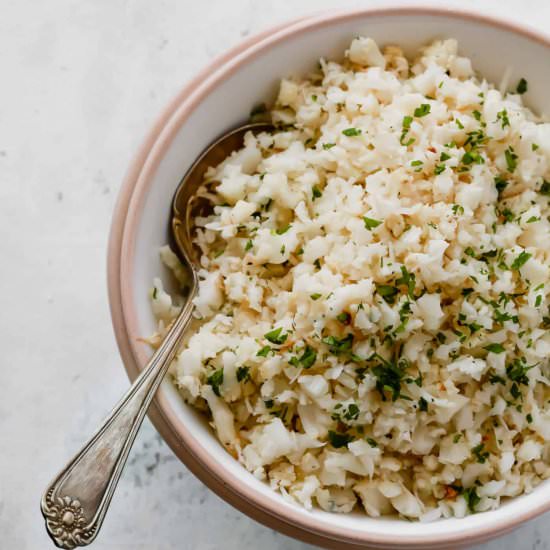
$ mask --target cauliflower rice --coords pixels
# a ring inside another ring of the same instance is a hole
[[[380,49],[370,38],[356,38],[341,63],[321,60],[318,71],[303,80],[283,80],[271,116],[277,131],[246,135],[244,148],[209,170],[201,192],[215,205],[211,216],[196,219],[196,242],[202,254],[194,324],[170,371],[185,400],[208,414],[220,441],[252,474],[293,502],[334,512],[361,510],[373,517],[390,514],[423,521],[495,509],[503,498],[529,492],[550,474],[550,397],[549,380],[550,128],[521,103],[528,84],[522,79],[512,92],[501,91],[475,76],[469,59],[459,56],[455,40],[435,41],[410,62],[396,46]],[[179,308],[156,278],[151,295],[153,310],[159,320],[158,343]],[[183,272],[174,254],[166,246],[160,255],[183,283]]]

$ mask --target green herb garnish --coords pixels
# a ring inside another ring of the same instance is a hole
[[[388,361],[376,353],[373,358],[380,362],[372,368],[372,372],[375,376],[377,380],[376,387],[384,402],[386,399],[385,391],[391,393],[392,401],[396,401],[400,397],[408,398],[401,395],[401,382],[405,374],[407,363],[404,361]]]
[[[497,190],[499,194],[505,189],[508,184],[508,181],[506,180],[501,176],[496,176],[494,179],[495,185]]]
[[[464,490],[463,495],[467,503],[468,508],[471,512],[475,512],[475,509],[481,500],[476,491],[476,487],[472,487]]]
[[[292,357],[289,361],[290,364],[296,367],[302,367],[306,369],[310,368],[315,363],[317,356],[316,351],[307,344],[301,356],[296,356]]]
[[[328,345],[332,354],[338,354],[351,351],[353,340],[353,334],[350,333],[346,336],[342,338],[338,338],[333,336],[329,336],[322,339],[322,342]]]
[[[240,366],[242,367],[238,367],[236,373],[237,382],[246,381],[250,379],[249,367],[245,366]]]
[[[506,109],[503,110],[497,113],[497,121],[501,121],[501,126],[503,130],[506,126],[510,126],[510,123]]]
[[[376,290],[381,297],[388,303],[391,304],[395,303],[395,298],[399,291],[396,287],[388,285],[380,284],[376,284]]]
[[[382,221],[381,221],[364,216],[363,219],[365,226],[365,228],[369,230],[370,231],[375,228],[382,224]]]
[[[507,166],[508,172],[513,173],[514,172],[517,166],[517,161],[518,157],[513,148],[510,145],[505,151],[505,158]]]
[[[275,231],[277,235],[282,235],[286,233],[291,227],[290,223],[282,228],[278,229]]]
[[[484,451],[484,443],[481,443],[473,448],[472,447],[472,452],[476,458],[478,463],[484,464],[489,456],[490,456],[490,452]]]
[[[344,324],[349,324],[351,320],[351,316],[350,314],[346,312],[342,312],[336,316],[336,319],[340,322]]]
[[[409,272],[405,266],[401,266],[400,268],[402,276],[396,280],[396,285],[404,285],[407,287],[407,291],[408,295],[411,299],[415,299],[414,293],[416,282],[415,274]]]
[[[512,270],[519,270],[532,256],[532,254],[522,251],[514,260],[510,266]]]
[[[430,104],[421,104],[420,106],[415,109],[414,114],[415,117],[420,118],[425,116],[429,114],[431,110],[431,108]]]
[[[518,83],[516,88],[516,92],[521,95],[527,92],[528,88],[528,82],[523,78],[521,78]]]
[[[489,352],[497,354],[503,353],[506,349],[499,343],[492,343],[488,345],[483,348]]]
[[[335,448],[339,448],[346,447],[352,440],[353,442],[353,437],[348,434],[344,433],[340,433],[329,429],[328,435],[329,441],[331,445]]]
[[[277,345],[282,345],[287,339],[288,333],[283,334],[282,332],[283,328],[279,327],[263,335],[270,342]]]
[[[223,368],[220,368],[207,378],[207,383],[211,386],[214,393],[219,397],[221,397],[220,391],[220,387],[223,383],[224,376],[223,375]]]
[[[515,359],[512,363],[506,366],[506,373],[509,379],[520,384],[528,385],[529,381],[527,374],[528,371],[536,365],[530,365],[530,366],[525,363],[525,359]]]

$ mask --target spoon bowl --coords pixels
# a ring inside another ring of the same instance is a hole
[[[178,255],[192,271],[196,271],[190,267],[198,264],[197,251],[192,243],[192,237],[193,221],[196,215],[204,215],[208,210],[210,205],[203,199],[196,194],[203,181],[206,170],[210,167],[218,165],[232,153],[242,147],[246,133],[250,132],[257,133],[272,130],[274,126],[265,122],[253,122],[236,128],[223,135],[206,148],[193,164],[181,181],[176,190],[172,204],[172,219],[171,228]]]

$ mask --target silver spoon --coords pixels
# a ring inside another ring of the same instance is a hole
[[[45,519],[47,532],[58,547],[68,549],[87,545],[93,541],[98,534],[134,440],[150,403],[178,349],[193,312],[192,300],[198,288],[198,280],[196,270],[198,259],[191,238],[192,220],[198,204],[194,199],[195,194],[202,182],[205,171],[209,166],[215,166],[225,159],[229,154],[242,146],[245,133],[251,131],[256,133],[272,129],[272,125],[265,123],[251,123],[237,128],[224,135],[208,147],[195,162],[179,184],[173,199],[171,227],[178,254],[189,275],[190,287],[186,302],[156,351],[144,369],[98,430],[49,485],[41,500],[41,510]]]

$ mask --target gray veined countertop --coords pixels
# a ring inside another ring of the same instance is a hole
[[[3,353],[0,360],[0,549],[50,549],[37,504],[45,484],[92,431],[129,384],[120,363],[110,324],[105,283],[105,257],[110,218],[117,191],[133,152],[162,107],[188,79],[209,60],[244,37],[285,19],[329,7],[352,7],[365,2],[340,0],[160,0],[154,3],[147,0],[52,0],[48,2],[3,0],[0,21],[0,340]],[[298,550],[313,548],[275,533],[235,511],[197,481],[175,457],[146,420],[94,549],[201,550],[252,548]],[[544,29],[550,28],[550,3],[546,0],[462,0],[460,7],[493,11]],[[550,521],[547,515],[484,547],[489,550],[545,549],[550,547]]]

